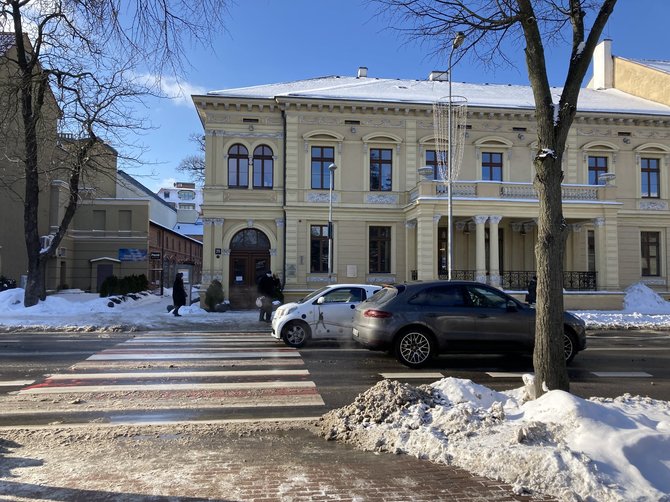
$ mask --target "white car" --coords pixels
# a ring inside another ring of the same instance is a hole
[[[350,340],[352,336],[352,327],[354,311],[357,305],[374,294],[382,286],[361,284],[334,284],[322,288],[310,294],[297,302],[286,303],[277,308],[272,319],[272,336],[283,341],[291,347],[302,347],[308,339],[329,339],[338,338]]]

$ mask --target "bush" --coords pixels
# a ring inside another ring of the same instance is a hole
[[[215,279],[208,287],[206,291],[205,300],[205,304],[209,312],[215,312],[218,304],[222,303],[224,298],[224,294],[223,287],[220,281]]]
[[[100,297],[108,297],[112,295],[123,295],[131,293],[138,293],[147,289],[148,289],[148,280],[145,274],[137,275],[133,275],[124,277],[120,280],[114,275],[107,277],[103,282],[100,289]]]
[[[13,279],[8,278],[3,275],[0,275],[0,291],[3,291],[16,288],[16,281]]]

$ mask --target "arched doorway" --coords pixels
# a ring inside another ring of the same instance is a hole
[[[258,279],[270,269],[270,241],[264,233],[256,229],[244,229],[235,234],[230,245],[231,250],[229,276],[229,300],[233,309],[249,309],[256,308],[255,301],[257,295],[256,286]]]

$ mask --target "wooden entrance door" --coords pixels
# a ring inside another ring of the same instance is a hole
[[[261,232],[255,229],[245,229],[234,236],[231,242],[231,248],[229,278],[229,300],[233,309],[256,309],[255,301],[257,297],[257,283],[259,278],[271,269],[270,254],[270,243],[266,236]]]

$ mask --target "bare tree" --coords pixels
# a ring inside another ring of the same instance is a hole
[[[563,178],[562,161],[569,130],[575,117],[580,89],[599,38],[616,4],[615,0],[429,0],[373,0],[382,6],[382,12],[388,10],[402,21],[400,28],[413,38],[432,43],[437,52],[448,51],[457,32],[464,32],[467,38],[463,50],[486,63],[494,64],[498,61],[511,61],[505,52],[520,44],[524,47],[527,71],[535,102],[538,146],[534,159],[536,173],[533,183],[539,198],[538,239],[535,249],[538,283],[537,292],[536,339],[533,359],[535,372],[535,389],[537,397],[549,389],[569,390],[569,382],[563,352],[563,259],[567,234],[567,226],[563,216],[561,186]],[[564,83],[558,104],[553,101],[546,68],[545,47],[557,43],[569,44],[570,54]]]
[[[84,178],[104,174],[106,165],[101,144],[132,147],[130,135],[142,127],[142,120],[135,116],[136,105],[146,96],[152,95],[164,72],[180,75],[185,63],[185,43],[189,41],[209,46],[213,34],[222,27],[226,3],[216,0],[169,0],[155,1],[133,0],[68,0],[37,2],[22,0],[0,0],[0,26],[14,37],[7,59],[9,80],[2,98],[16,114],[7,113],[1,118],[5,129],[10,118],[18,122],[17,147],[9,161],[16,168],[6,185],[16,193],[19,185],[23,186],[25,244],[28,258],[28,277],[24,301],[25,306],[34,305],[45,296],[44,270],[49,257],[53,256],[76,211]],[[69,196],[65,210],[50,245],[43,250],[40,243],[38,222],[40,195],[48,180],[55,176],[68,180]],[[56,131],[50,129],[47,117],[56,109],[59,128],[71,140],[57,146]]]
[[[204,184],[205,178],[205,139],[202,134],[195,133],[191,134],[189,139],[197,145],[198,153],[190,155],[182,159],[177,167],[177,171],[185,173],[198,184]]]

